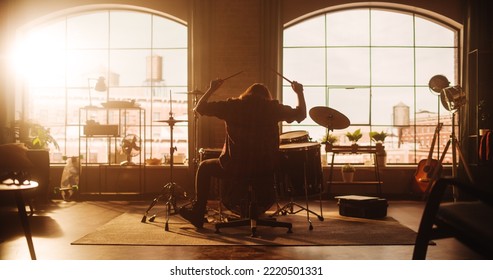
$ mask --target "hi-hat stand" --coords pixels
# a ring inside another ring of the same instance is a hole
[[[170,108],[169,119],[165,120],[161,120],[157,121],[167,123],[170,127],[170,182],[163,186],[161,193],[155,198],[153,200],[148,208],[145,212],[141,222],[145,223],[150,210],[163,198],[167,201],[165,202],[166,208],[166,214],[165,231],[169,231],[169,218],[171,214],[176,214],[178,210],[176,205],[177,193],[179,189],[183,196],[183,197],[187,197],[187,193],[175,182],[173,180],[174,158],[174,152],[176,151],[176,147],[173,146],[173,129],[175,124],[179,122],[186,122],[186,120],[177,120],[173,118],[172,107],[171,102],[172,104],[171,92],[170,94]],[[156,217],[155,213],[148,221],[153,222]],[[172,209],[175,212],[171,213]]]

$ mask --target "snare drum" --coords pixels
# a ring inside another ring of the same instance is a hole
[[[293,143],[282,145],[280,147],[280,164],[278,182],[280,187],[279,191],[289,195],[289,197],[304,196],[306,186],[306,194],[311,195],[320,193],[321,191],[323,177],[322,173],[320,143],[314,142],[310,142],[306,143]]]
[[[293,131],[282,133],[280,136],[280,144],[297,143],[302,143],[309,142],[309,135],[307,131],[303,131],[299,130],[301,131]]]

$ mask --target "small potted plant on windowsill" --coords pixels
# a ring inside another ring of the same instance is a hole
[[[388,135],[386,132],[383,131],[379,132],[373,131],[369,133],[370,139],[374,141],[377,145],[382,145],[382,144],[385,140]]]
[[[339,138],[336,136],[330,133],[327,133],[321,140],[322,144],[325,144],[325,151],[328,152],[332,151],[332,148],[334,144],[338,142]]]
[[[349,141],[351,141],[352,144],[351,145],[354,152],[356,152],[358,148],[358,144],[357,143],[362,137],[361,129],[358,129],[353,132],[348,132],[346,133],[346,137],[347,137]]]
[[[385,131],[377,132],[374,131],[369,133],[370,139],[376,143],[376,153],[378,164],[381,168],[386,166],[386,162],[387,154],[383,145],[385,139],[388,135]]]
[[[350,163],[346,163],[348,164],[343,165],[341,169],[342,176],[343,182],[353,182],[355,170],[354,165],[353,167]]]

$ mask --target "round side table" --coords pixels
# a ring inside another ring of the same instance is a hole
[[[23,192],[27,190],[31,190],[38,187],[38,183],[34,181],[31,181],[27,184],[22,185],[18,185],[12,184],[12,185],[0,183],[0,193],[9,192],[14,192],[16,202],[19,216],[24,232],[28,245],[30,254],[32,260],[36,260],[36,257],[32,237],[31,231],[26,211],[25,204],[23,196]]]

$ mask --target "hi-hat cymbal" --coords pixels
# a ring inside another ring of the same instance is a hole
[[[331,130],[334,129],[344,129],[349,127],[350,123],[349,119],[345,115],[334,109],[328,107],[319,106],[311,108],[309,114],[313,121],[320,125],[325,127]]]
[[[162,122],[170,124],[173,124],[181,122],[189,122],[186,120],[181,120],[171,119],[168,119],[164,120],[158,120],[154,122]]]

